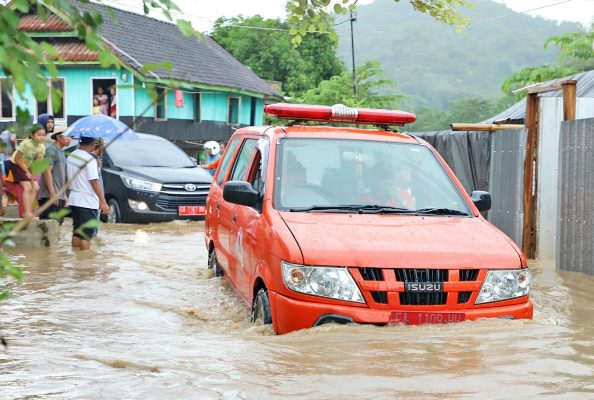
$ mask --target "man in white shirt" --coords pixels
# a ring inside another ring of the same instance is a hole
[[[97,161],[90,153],[94,150],[94,138],[81,137],[79,141],[79,148],[70,154],[67,159],[67,172],[68,176],[72,181],[70,187],[69,204],[73,221],[73,226],[72,247],[84,250],[90,249],[91,245],[90,240],[96,235],[97,229],[83,226],[91,220],[98,220],[98,208],[104,213],[108,215],[109,210],[103,194],[100,187],[99,181]]]

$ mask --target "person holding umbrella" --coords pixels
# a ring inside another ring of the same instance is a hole
[[[99,183],[98,168],[96,159],[91,154],[95,148],[95,137],[90,137],[80,136],[79,141],[79,148],[70,154],[67,159],[67,173],[71,180],[69,200],[69,204],[73,221],[73,234],[71,242],[73,248],[77,248],[81,250],[88,250],[91,246],[91,239],[96,235],[97,230],[86,225],[89,221],[98,219],[98,212],[99,208],[105,215],[109,213],[108,205],[105,199]]]
[[[109,214],[109,209],[100,185],[98,164],[96,159],[92,154],[95,150],[96,139],[103,138],[111,140],[130,139],[137,139],[138,135],[122,122],[104,115],[100,114],[84,117],[74,122],[64,133],[68,136],[79,139],[79,148],[70,154],[67,159],[67,173],[70,180],[70,194],[68,199],[73,220],[73,226],[72,247],[84,250],[90,249],[91,245],[90,241],[92,237],[96,235],[96,229],[85,227],[86,223],[99,218],[98,208],[105,214]]]

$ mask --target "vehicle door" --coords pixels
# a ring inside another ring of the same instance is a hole
[[[263,167],[263,161],[268,159],[262,155],[268,153],[269,143],[267,139],[261,138],[257,146],[252,151],[251,161],[244,180],[251,184],[254,189],[260,193],[260,201],[257,206],[252,207],[237,205],[235,209],[235,223],[231,226],[229,239],[230,243],[231,262],[236,272],[236,288],[247,301],[251,303],[253,293],[252,288],[255,277],[255,269],[261,257],[258,247],[265,246],[265,239],[259,237],[260,229],[263,225],[262,216],[262,200],[264,196],[265,180],[262,173]]]
[[[221,202],[218,226],[219,226],[219,233],[224,235],[220,238],[221,249],[221,253],[226,263],[226,267],[225,271],[233,285],[237,287],[237,270],[238,264],[237,259],[232,255],[237,252],[235,247],[236,239],[231,237],[231,231],[236,229],[237,221],[237,214],[236,209],[241,206],[225,201],[221,196]],[[245,181],[253,156],[254,150],[257,146],[258,138],[254,137],[243,137],[240,146],[239,150],[233,162],[227,181]]]
[[[217,259],[220,265],[226,269],[228,265],[228,250],[230,218],[230,205],[223,206],[223,197],[222,193],[224,183],[226,183],[238,145],[243,138],[237,135],[229,144],[224,156],[218,168],[212,183],[212,189],[209,193],[207,204],[208,217],[205,222],[205,230],[208,237],[212,238],[215,245]],[[221,218],[221,211],[227,217]]]

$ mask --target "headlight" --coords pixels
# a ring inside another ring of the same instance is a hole
[[[486,303],[510,299],[523,296],[529,293],[531,282],[531,272],[527,269],[519,270],[493,270],[489,271],[482,286],[481,290],[475,304]]]
[[[282,272],[285,285],[290,289],[301,293],[330,298],[361,303],[365,303],[362,295],[347,268],[341,267],[328,267],[306,266],[287,263],[282,261]]]
[[[133,189],[148,191],[157,192],[161,191],[162,184],[146,181],[141,180],[134,178],[129,177],[122,175],[121,178],[126,187]]]

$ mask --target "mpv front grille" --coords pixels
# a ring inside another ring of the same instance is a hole
[[[166,211],[177,212],[180,206],[188,206],[205,205],[208,192],[210,188],[210,184],[191,184],[196,190],[190,191],[185,189],[186,184],[164,184],[155,202],[156,206]]]
[[[390,269],[366,267],[360,267],[355,269],[358,273],[353,274],[364,294],[380,307],[399,306],[440,306],[448,303],[448,296],[455,296],[453,300],[456,304],[463,304],[469,302],[475,290],[480,290],[480,286],[476,285],[480,273],[480,269],[463,269],[457,270],[400,268]],[[389,292],[396,292],[399,296],[390,296]],[[446,284],[455,283],[455,285],[446,286]]]

